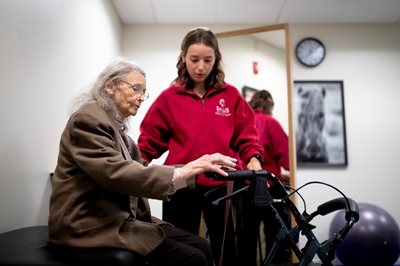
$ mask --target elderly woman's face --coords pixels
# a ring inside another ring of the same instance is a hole
[[[137,71],[133,71],[123,80],[116,81],[112,87],[111,94],[116,102],[117,106],[121,113],[125,118],[136,115],[136,114],[142,103],[145,99],[146,85],[146,81],[143,75]],[[108,87],[107,91],[110,93],[110,89]]]

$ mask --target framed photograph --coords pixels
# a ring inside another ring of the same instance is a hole
[[[343,81],[294,81],[293,92],[295,132],[296,134],[296,150],[297,164],[299,167],[304,166],[348,166],[347,158],[346,135],[344,102],[343,85]]]
[[[242,89],[242,94],[244,98],[245,98],[247,102],[251,102],[250,101],[255,92],[259,91],[258,90],[254,88],[247,86],[243,86]]]

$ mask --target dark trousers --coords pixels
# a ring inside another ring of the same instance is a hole
[[[238,248],[240,252],[239,260],[241,265],[250,266],[257,266],[257,254],[258,238],[260,234],[260,227],[262,222],[264,225],[264,243],[265,249],[259,251],[262,252],[261,264],[270,251],[276,239],[276,237],[281,225],[277,220],[270,207],[266,206],[261,208],[251,205],[251,195],[247,193],[242,196],[244,197],[242,203],[246,205],[238,210],[238,215],[241,220],[238,224],[237,232],[238,244]],[[271,263],[277,264],[282,263],[287,263],[291,261],[291,249],[288,243],[283,243],[276,252]],[[289,209],[282,203],[274,203],[274,206],[286,227],[290,229],[291,223],[291,215]],[[274,196],[274,191],[270,190],[271,195]]]
[[[195,234],[199,233],[200,222],[202,212],[207,229],[207,234],[209,238],[215,265],[219,265],[219,262],[224,235],[225,223],[225,201],[222,201],[217,207],[211,204],[212,201],[226,195],[226,186],[215,190],[215,187],[197,186],[196,189],[185,189],[177,191],[172,197],[171,201],[167,202],[163,202],[163,220],[169,222],[182,229]],[[225,234],[223,266],[233,266],[238,265],[235,243],[235,235],[234,233],[232,220],[230,217]],[[214,190],[207,199],[205,195],[209,190]],[[236,204],[235,198],[231,204]]]
[[[158,266],[213,266],[213,260],[211,250],[208,241],[194,234],[190,233],[168,224],[162,224],[161,226],[165,233],[166,237],[164,241],[154,250],[149,255],[146,259],[153,265]]]

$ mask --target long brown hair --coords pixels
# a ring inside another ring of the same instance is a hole
[[[215,53],[215,62],[212,70],[208,76],[205,81],[205,87],[207,90],[212,87],[219,88],[223,86],[225,75],[221,65],[222,57],[221,53],[219,49],[218,41],[216,37],[212,31],[207,28],[202,27],[198,27],[189,31],[185,36],[182,41],[181,48],[181,52],[178,58],[177,67],[177,71],[178,77],[174,81],[179,81],[183,83],[186,87],[190,88],[194,88],[194,83],[189,74],[187,70],[186,65],[182,60],[182,56],[185,56],[187,52],[189,47],[194,44],[201,43],[213,49]]]

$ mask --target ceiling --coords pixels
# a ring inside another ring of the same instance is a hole
[[[299,24],[312,23],[400,23],[400,0],[112,0],[121,19],[124,24],[266,24],[289,23]]]

